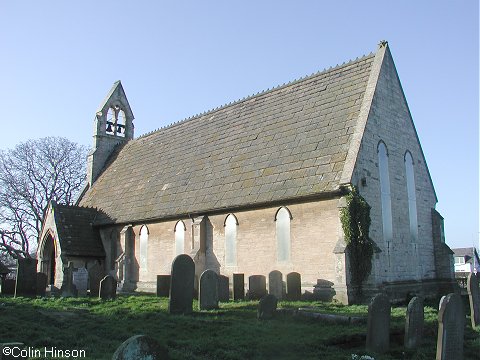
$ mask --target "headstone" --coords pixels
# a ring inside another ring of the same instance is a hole
[[[37,259],[17,259],[17,273],[16,278],[15,297],[19,296],[30,297],[36,297],[36,287]]]
[[[469,298],[470,310],[472,327],[480,326],[480,300],[479,279],[479,275],[477,274],[470,273],[467,279],[467,290]]]
[[[262,298],[259,303],[258,306],[257,318],[260,319],[269,319],[273,318],[277,308],[277,299],[274,295],[270,294],[268,294]]]
[[[171,276],[169,275],[157,275],[157,296],[160,297],[167,297],[169,296],[170,288]]]
[[[170,359],[168,353],[168,348],[159,344],[159,343],[152,338],[144,335],[136,335],[128,339],[119,346],[113,355],[112,360],[163,360]]]
[[[438,317],[439,326],[438,329],[437,347],[436,358],[438,360],[463,360],[465,316],[464,310],[461,297],[458,294],[452,293],[443,297],[440,301]]]
[[[413,297],[410,301],[407,307],[406,315],[405,332],[404,344],[405,348],[410,349],[414,349],[418,348],[421,344],[423,335],[424,321],[424,313],[423,298],[417,297]]]
[[[37,272],[36,277],[36,286],[37,296],[45,297],[46,295],[47,279],[47,275],[41,272]]]
[[[269,283],[268,281],[269,294],[271,294],[275,296],[277,300],[281,300],[283,297],[283,281],[282,274],[279,270],[275,270],[269,273]]]
[[[222,302],[228,302],[230,297],[229,290],[229,280],[228,276],[223,275],[219,275],[218,278],[218,293],[219,301]]]
[[[29,358],[27,349],[25,349],[25,345],[22,343],[16,342],[12,342],[10,343],[0,343],[0,360],[14,360],[27,359]]]
[[[249,285],[248,296],[250,300],[258,300],[265,296],[267,294],[266,287],[266,277],[263,275],[253,275],[249,277]]]
[[[244,274],[240,274],[236,273],[238,274],[233,274],[233,299],[236,300],[244,300],[245,296],[245,295]]]
[[[102,279],[100,283],[99,298],[103,300],[112,299],[116,298],[117,282],[111,275],[107,275]]]
[[[200,277],[199,298],[199,306],[200,310],[209,310],[218,308],[218,276],[215,271],[208,269],[202,273]]]
[[[14,279],[4,279],[2,283],[2,287],[1,292],[2,290],[2,295],[14,295],[15,293],[15,288],[16,280]]]
[[[64,267],[63,272],[64,272],[63,276],[63,280],[61,290],[61,296],[64,297],[76,297],[77,295],[77,291],[76,287],[73,283],[73,276],[74,266],[72,262],[68,263],[68,267]]]
[[[372,299],[368,307],[367,331],[366,346],[367,350],[380,354],[386,352],[389,348],[390,326],[390,322],[391,306],[388,297],[384,294],[377,294]]]
[[[287,274],[286,278],[287,280],[287,290],[286,288],[287,293],[286,295],[288,300],[293,301],[297,301],[301,299],[301,276],[299,273],[295,272],[290,272],[292,273]]]
[[[105,277],[105,273],[103,267],[98,264],[94,265],[88,269],[88,285],[89,293],[91,297],[99,297],[100,281]]]
[[[192,309],[194,289],[195,269],[195,265],[193,259],[189,256],[185,254],[181,254],[176,257],[172,263],[170,292],[169,305],[169,312],[172,314],[187,314],[192,313],[193,309]]]
[[[88,271],[83,267],[76,269],[76,271],[73,271],[73,283],[75,286],[77,290],[77,295],[83,297],[87,295],[88,279]]]

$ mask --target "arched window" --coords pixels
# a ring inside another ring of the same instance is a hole
[[[392,214],[391,205],[390,182],[389,176],[388,153],[385,143],[381,142],[378,145],[378,152],[379,170],[380,182],[381,194],[382,214],[383,232],[385,242],[390,242],[393,237]]]
[[[411,240],[413,242],[417,242],[418,238],[418,222],[417,217],[416,194],[415,187],[414,164],[413,159],[411,153],[407,151],[404,159],[405,163],[406,181],[407,185],[408,201],[409,217]]]
[[[180,220],[181,221],[178,221],[175,227],[175,254],[176,256],[184,253],[184,248],[185,234],[186,228],[184,222]]]
[[[283,207],[278,210],[275,218],[276,224],[277,251],[277,261],[282,262],[290,261],[290,252],[291,248],[290,239],[290,229],[291,213],[287,208]]]
[[[147,269],[147,264],[148,244],[148,237],[149,233],[148,229],[145,225],[141,227],[140,232],[140,269],[145,270]]]
[[[229,214],[225,220],[225,264],[231,266],[236,265],[237,260],[236,257],[236,250],[237,244],[236,246],[237,230],[238,222],[236,218],[233,214]]]

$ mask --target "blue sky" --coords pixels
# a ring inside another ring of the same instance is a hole
[[[11,148],[24,140],[52,135],[65,137],[82,144],[91,146],[94,116],[98,106],[116,79],[122,81],[135,116],[135,132],[137,136],[173,122],[376,50],[379,40],[388,40],[436,189],[439,201],[436,208],[444,215],[447,243],[453,247],[478,245],[479,227],[479,103],[479,10],[477,0],[442,1],[235,1],[54,1],[0,1],[0,123],[2,131],[1,149]]]

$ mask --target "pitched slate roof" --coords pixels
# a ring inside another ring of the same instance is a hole
[[[92,225],[98,214],[96,209],[74,206],[57,204],[52,202],[56,226],[61,248],[63,254],[71,256],[87,256],[104,257],[105,253],[99,236],[98,229],[94,229]]]
[[[115,153],[103,172],[81,199],[80,205],[96,207],[109,216],[97,218],[97,223],[124,223],[191,214],[271,202],[338,191],[340,180],[375,56],[371,54],[354,61],[310,76],[205,113],[129,141]]]
[[[473,259],[475,255],[476,259],[476,263],[477,265],[480,261],[478,253],[475,247],[469,247],[467,248],[456,248],[452,249],[454,256],[459,257],[466,257],[465,261],[468,263],[473,263]]]

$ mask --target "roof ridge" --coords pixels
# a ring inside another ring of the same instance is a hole
[[[294,85],[302,81],[306,81],[317,76],[331,72],[350,65],[353,63],[362,61],[375,55],[374,51],[361,56],[342,63],[343,64],[337,64],[310,74],[278,85],[241,98],[205,111],[182,119],[145,133],[134,139],[134,140],[144,138],[157,132],[175,127],[186,122],[191,121],[206,115],[211,114],[229,107],[274,91],[285,88],[289,86]]]

